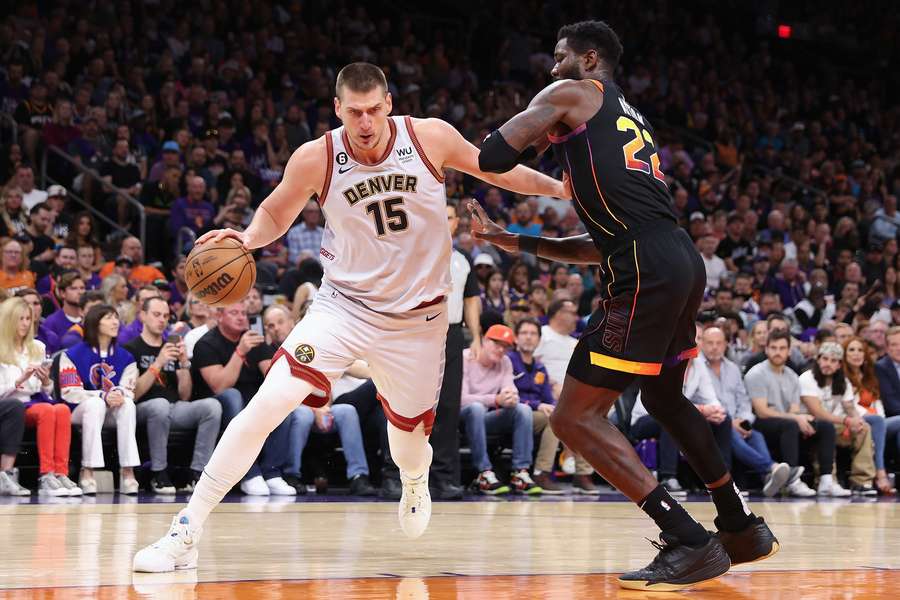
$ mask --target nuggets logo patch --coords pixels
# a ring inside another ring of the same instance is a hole
[[[294,355],[298,362],[303,364],[307,364],[313,361],[315,357],[315,351],[309,344],[300,344],[295,348]]]
[[[537,385],[541,385],[543,384],[545,380],[545,376],[543,372],[537,372],[534,377],[534,383]]]

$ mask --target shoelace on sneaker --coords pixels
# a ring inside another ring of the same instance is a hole
[[[422,503],[424,496],[420,489],[424,486],[427,491],[427,479],[424,474],[415,479],[411,479],[402,474],[402,479],[403,487],[407,494],[405,501],[405,507],[413,514],[417,513],[417,509]]]
[[[657,555],[653,560],[645,569],[651,570],[655,568],[665,567],[666,572],[669,572],[671,569],[670,565],[666,564],[666,560],[668,553],[669,553],[681,545],[677,540],[667,541],[660,536],[661,541],[657,541],[645,538],[651,545],[659,551]]]
[[[171,529],[169,533],[152,545],[153,548],[179,551],[183,546],[189,546],[193,544],[193,536],[187,525],[180,524],[176,523]]]

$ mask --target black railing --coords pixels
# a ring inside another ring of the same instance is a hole
[[[86,178],[90,178],[100,189],[110,190],[117,198],[121,198],[128,202],[137,212],[139,220],[138,236],[142,244],[146,248],[146,213],[142,204],[128,192],[104,181],[97,171],[84,165],[73,157],[55,146],[45,146],[42,159],[41,172],[41,184],[44,190],[51,184],[63,184],[51,177],[48,173],[48,155],[64,160]],[[125,236],[131,235],[130,231],[83,199],[67,186],[68,198],[73,200],[101,221]]]

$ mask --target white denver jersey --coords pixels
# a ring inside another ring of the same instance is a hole
[[[390,138],[385,155],[375,165],[365,165],[355,159],[343,126],[326,134],[328,161],[324,191],[320,203],[326,219],[320,254],[325,280],[342,293],[376,311],[388,313],[402,313],[449,293],[451,242],[446,213],[446,195],[442,174],[428,161],[414,132],[410,117],[388,117]]]

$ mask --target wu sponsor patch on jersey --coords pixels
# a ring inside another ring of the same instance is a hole
[[[405,163],[415,159],[415,155],[411,146],[403,147],[395,149],[397,154],[398,158],[401,163]]]
[[[309,344],[300,344],[295,348],[294,355],[298,362],[303,364],[307,364],[313,361],[315,357],[315,351]]]

